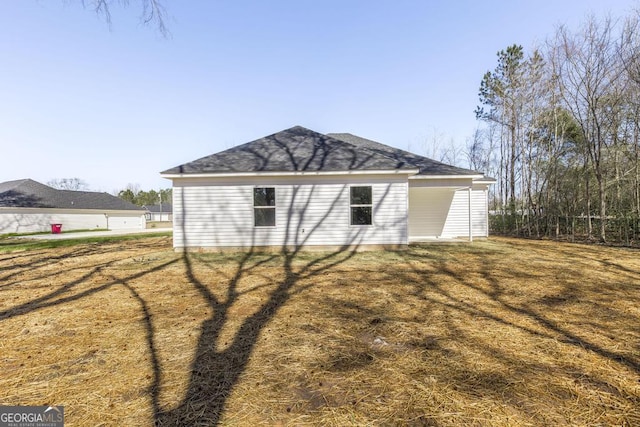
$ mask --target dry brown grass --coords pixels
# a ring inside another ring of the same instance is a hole
[[[168,237],[79,246],[0,255],[0,404],[64,404],[67,426],[106,425],[284,425],[640,425],[640,251],[498,238],[471,244],[418,246],[404,252],[296,254],[192,254],[187,258],[171,251]]]

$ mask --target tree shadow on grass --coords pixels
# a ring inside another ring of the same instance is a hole
[[[80,245],[52,258],[36,259],[31,263],[24,263],[13,272],[17,275],[26,269],[33,274],[30,280],[51,282],[54,276],[59,275],[62,281],[44,294],[10,306],[0,311],[0,321],[29,314],[44,309],[69,304],[115,287],[124,287],[139,305],[153,375],[149,392],[153,405],[155,423],[161,425],[211,425],[219,422],[226,401],[250,359],[251,354],[261,332],[281,307],[294,295],[305,288],[296,285],[301,281],[308,279],[350,258],[354,252],[346,247],[311,259],[305,263],[297,263],[300,247],[290,249],[285,247],[277,254],[262,255],[251,249],[239,257],[233,275],[223,283],[207,283],[199,277],[195,263],[201,266],[208,262],[198,255],[185,252],[179,257],[146,268],[136,269],[134,273],[118,277],[110,274],[110,269],[130,256],[116,256],[111,260],[100,263],[92,263],[88,269],[81,266],[57,271],[51,268],[64,259],[77,256],[101,256],[110,251],[102,245]],[[148,276],[162,271],[177,263],[182,263],[188,283],[194,287],[211,308],[212,316],[201,324],[201,334],[190,370],[191,374],[187,393],[181,403],[173,409],[162,411],[159,402],[163,375],[157,340],[158,331],[153,319],[151,301],[145,300],[135,285]],[[265,263],[277,263],[282,272],[281,278],[270,278],[265,286],[272,288],[267,297],[252,314],[245,318],[230,344],[223,349],[218,348],[218,339],[221,332],[234,318],[229,311],[242,295],[256,288],[239,290],[240,281]],[[222,286],[227,294],[222,298],[211,290]],[[70,274],[77,277],[64,279]]]
[[[374,277],[379,280],[367,296],[379,295],[382,301],[334,292],[313,296],[327,307],[331,307],[331,316],[339,318],[350,327],[344,347],[335,349],[335,357],[325,357],[325,365],[335,370],[348,369],[356,371],[351,377],[365,376],[366,363],[387,367],[401,358],[405,352],[421,362],[401,366],[416,374],[401,391],[407,396],[420,392],[434,380],[444,392],[434,391],[433,398],[414,404],[408,396],[404,403],[409,417],[423,415],[452,424],[458,415],[458,424],[472,423],[474,404],[483,409],[494,408],[498,418],[502,407],[519,416],[523,423],[554,425],[570,422],[572,416],[582,411],[606,411],[608,398],[623,407],[633,408],[638,399],[632,384],[638,373],[638,353],[632,350],[632,344],[606,340],[609,313],[598,312],[582,318],[577,310],[570,311],[567,323],[558,317],[563,307],[554,312],[541,299],[548,291],[537,283],[541,276],[553,277],[556,271],[568,270],[577,282],[593,275],[572,257],[562,266],[553,250],[540,251],[549,259],[549,264],[558,263],[552,270],[535,271],[526,263],[535,257],[505,261],[507,255],[485,248],[482,242],[453,249],[440,245],[415,246],[406,251],[397,253],[397,268],[387,261]],[[560,285],[554,291],[561,298],[574,298],[572,310],[584,299],[598,303],[598,286],[587,285],[579,291],[570,286],[560,291]],[[618,307],[615,313],[626,334],[631,334],[638,317]],[[607,423],[625,419],[627,409],[612,408]],[[598,419],[589,414],[574,422],[589,424]],[[460,403],[453,405],[445,390],[460,396]],[[613,367],[622,372],[620,378],[607,378]],[[626,280],[625,268],[617,271],[616,280]],[[384,394],[383,387],[377,390],[367,389],[375,396]],[[599,393],[605,394],[603,401],[589,399]],[[375,337],[381,337],[382,347],[375,345]],[[588,329],[591,321],[600,329]],[[365,359],[361,355],[373,355],[373,361]],[[357,351],[363,348],[361,341],[365,341],[364,353]],[[444,412],[458,413],[449,417]],[[512,423],[519,424],[518,417]]]
[[[62,283],[43,295],[9,307],[0,311],[0,320],[28,314],[45,308],[58,306],[85,298],[120,284],[120,279],[114,279],[93,285],[87,286],[87,283],[98,278],[101,273],[124,259],[119,257],[113,260],[92,265],[91,268],[81,267],[69,270],[61,268],[55,272],[48,271],[43,269],[63,259],[76,256],[91,256],[104,254],[110,251],[101,245],[80,245],[67,253],[29,263],[20,264],[21,269],[2,279],[6,279],[27,270],[32,274],[30,281],[44,280],[50,283],[55,276],[63,277],[70,272],[83,272],[80,276],[73,280],[62,280]],[[153,273],[165,269],[180,260],[174,259],[149,268],[139,271],[127,277],[128,281],[142,278]],[[20,281],[4,283],[0,288],[21,285]]]
[[[168,261],[141,268],[120,278],[105,276],[122,257],[94,266],[62,284],[44,295],[0,312],[0,319],[24,315],[36,310],[65,304],[117,286],[125,288],[139,305],[153,374],[148,392],[153,405],[153,420],[159,425],[214,425],[220,423],[229,397],[240,380],[260,340],[260,335],[283,307],[296,295],[309,287],[316,277],[350,259],[354,252],[346,247],[316,256],[302,255],[299,248],[284,247],[278,253],[264,254],[254,248],[242,254],[224,257],[185,253]],[[413,250],[396,254],[406,261],[400,270],[386,266],[385,273],[391,277],[387,290],[395,299],[413,291],[413,296],[422,298],[428,310],[445,310],[453,315],[448,339],[455,339],[509,367],[511,371],[476,370],[455,364],[450,366],[457,371],[449,379],[459,391],[478,398],[489,397],[526,412],[527,401],[511,400],[508,394],[514,378],[525,378],[538,368],[531,366],[534,361],[523,362],[502,349],[499,342],[491,342],[458,328],[456,313],[468,318],[495,322],[537,339],[561,343],[568,348],[585,349],[638,373],[636,356],[601,344],[573,327],[558,323],[553,314],[544,310],[562,309],[564,298],[597,298],[597,288],[586,293],[569,287],[546,298],[535,295],[528,299],[513,299],[512,290],[503,280],[505,276],[535,280],[535,275],[526,276],[526,268],[505,272],[498,256],[484,258],[481,251],[474,254],[483,262],[468,270],[453,269],[454,257],[430,256],[427,251]],[[168,408],[160,403],[163,384],[163,366],[159,350],[159,326],[155,322],[152,299],[145,299],[143,289],[137,287],[147,275],[176,265],[181,264],[188,288],[196,290],[209,307],[211,314],[201,325],[200,334],[189,371],[187,392],[175,406]],[[352,323],[370,320],[372,330],[392,323],[396,319],[406,322],[401,313],[387,312],[382,304],[371,308],[362,300],[363,305],[337,297],[326,302],[325,307],[339,307],[331,312]],[[335,369],[347,372],[364,368],[386,354],[360,346],[347,358],[340,352],[327,362]],[[608,383],[597,375],[581,371],[578,363],[568,375],[581,383],[615,395],[615,383]],[[448,355],[438,338],[416,337],[409,346],[419,347],[423,352],[441,352],[442,356],[437,363],[448,364]],[[268,293],[247,316],[241,317],[233,307],[245,295],[259,289]],[[233,264],[231,274],[214,284],[206,273],[207,268],[217,269],[220,259]],[[461,299],[453,287],[468,289],[470,293],[484,297],[482,305],[470,299]],[[228,344],[220,342],[229,324],[239,324]],[[537,415],[534,404],[528,415],[541,425],[552,419]],[[272,266],[278,270],[277,276],[269,277],[262,274],[261,266]],[[463,346],[456,356],[472,365],[474,361]],[[580,275],[590,276],[576,258],[570,258]],[[245,285],[252,275],[260,275],[260,283],[252,287]],[[557,397],[568,391],[566,387],[553,390]],[[629,273],[622,268],[619,278],[626,281]],[[430,315],[427,309],[424,317],[415,321],[428,321]],[[431,246],[429,252],[441,251],[443,247]],[[105,251],[105,247],[95,246],[96,254]],[[43,268],[40,278],[46,280],[48,272]],[[396,284],[405,289],[393,295]],[[555,366],[540,364],[540,371]],[[315,394],[307,398],[313,402]]]
[[[346,261],[354,255],[362,237],[361,232],[355,233],[349,244],[313,257],[299,257],[301,250],[335,208],[342,193],[338,195],[325,215],[300,238],[300,224],[313,196],[313,191],[302,201],[295,187],[286,222],[285,243],[277,253],[265,253],[253,244],[240,257],[232,275],[223,283],[207,283],[198,277],[193,261],[203,262],[198,256],[185,251],[182,258],[188,280],[210,307],[212,314],[202,325],[199,339],[190,370],[190,377],[186,394],[180,403],[172,409],[162,409],[159,402],[162,379],[160,367],[154,374],[154,384],[151,388],[155,422],[158,426],[181,425],[217,425],[221,420],[227,400],[250,360],[261,333],[278,312],[293,296],[309,287],[299,284]],[[237,314],[231,314],[231,308],[246,291],[240,291],[240,282],[260,266],[269,263],[276,263],[281,277],[266,278],[270,289],[268,295],[252,313],[243,319],[229,343],[221,344],[219,339],[223,330],[230,322],[238,320]],[[224,298],[214,295],[211,286],[224,290]],[[148,347],[153,348],[152,333]]]
[[[505,295],[506,288],[499,276],[506,274],[513,279],[535,281],[538,277],[536,271],[530,271],[531,266],[523,265],[515,271],[504,272],[501,266],[484,258],[478,272],[484,284],[480,284],[478,278],[460,269],[453,269],[450,263],[440,260],[436,262],[438,272],[451,278],[457,284],[492,301],[500,310],[489,310],[471,301],[460,300],[448,287],[440,285],[423,272],[413,271],[419,276],[423,276],[424,280],[414,281],[415,295],[420,295],[427,299],[426,294],[435,292],[441,296],[440,300],[429,298],[430,303],[473,316],[486,318],[517,329],[534,336],[561,341],[577,348],[589,350],[611,361],[625,366],[640,374],[640,359],[604,347],[595,343],[584,335],[569,329],[551,316],[549,310],[570,301],[583,300],[598,305],[601,295],[585,285],[580,292],[574,287],[565,285],[560,293],[539,298],[526,298],[517,304]],[[539,250],[541,259],[551,260],[559,256],[566,259],[566,263],[578,266],[573,272],[575,279],[583,283],[590,283],[589,270],[585,262],[601,262],[597,257],[590,259],[578,258],[571,250],[559,245],[555,252],[544,249]],[[637,273],[616,263],[602,261],[602,264],[615,271],[621,276],[638,278]],[[637,323],[637,318],[630,313],[615,313],[629,324]],[[604,326],[598,325],[599,333],[606,333]],[[409,260],[415,253],[408,253],[403,255]],[[584,318],[584,324],[588,323],[590,319]]]
[[[169,410],[161,410],[159,404],[160,372],[157,373],[156,385],[152,387],[156,425],[215,425],[220,422],[227,399],[244,371],[259,340],[260,335],[267,325],[292,296],[304,290],[308,285],[303,287],[298,285],[301,280],[310,278],[335,265],[345,261],[353,255],[353,251],[338,251],[327,254],[303,266],[294,266],[298,250],[293,250],[272,256],[257,263],[253,252],[249,252],[240,259],[234,275],[226,284],[226,299],[220,299],[210,291],[209,286],[195,276],[191,256],[186,253],[183,259],[190,282],[208,303],[212,311],[211,317],[202,323],[200,336],[191,367],[189,383],[186,394],[178,406]],[[239,282],[261,263],[275,261],[280,261],[284,276],[279,282],[270,284],[271,290],[267,298],[255,310],[252,314],[244,318],[229,344],[223,347],[219,339],[223,329],[232,318],[231,308],[243,294],[238,289]]]

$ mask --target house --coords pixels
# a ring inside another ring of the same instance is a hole
[[[196,248],[298,247],[342,248],[367,246],[404,247],[410,243],[433,238],[463,238],[470,239],[488,236],[488,188],[494,181],[481,173],[448,165],[351,134],[323,134],[299,126],[166,170],[160,175],[173,181],[173,234],[175,249]]]
[[[147,221],[172,221],[172,204],[168,203],[160,203],[156,205],[142,206],[146,211],[145,216]]]
[[[63,230],[97,229],[145,229],[144,209],[106,193],[82,191],[61,190],[53,188],[30,179],[22,179],[0,183],[0,234],[38,232],[51,230],[51,224],[61,224]]]

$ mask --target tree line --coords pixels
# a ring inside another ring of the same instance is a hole
[[[468,144],[467,151],[471,168],[485,171],[496,179],[490,204],[492,231],[535,237],[571,238],[582,237],[603,242],[614,241],[630,244],[637,243],[640,232],[640,14],[636,11],[621,19],[588,17],[575,31],[562,26],[541,46],[526,52],[521,45],[513,45],[497,53],[497,67],[483,76],[479,91],[480,105],[475,112],[482,125]]]
[[[165,189],[161,189],[158,191],[152,189],[148,191],[140,190],[139,186],[130,183],[125,189],[121,190],[117,193],[118,197],[124,200],[139,206],[147,206],[158,205],[162,202],[164,204],[172,204],[172,188]]]

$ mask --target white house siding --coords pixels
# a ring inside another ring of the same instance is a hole
[[[443,179],[441,180],[411,180],[409,184],[409,241],[415,241],[423,239],[469,237],[469,187],[471,183],[471,179]],[[487,185],[473,185],[471,194],[472,222],[473,237],[484,237],[488,235],[487,224],[487,212],[486,191]]]
[[[134,217],[129,213],[108,213],[108,228],[112,230],[129,229],[140,229],[145,228],[145,218],[144,213],[140,213]]]
[[[173,218],[174,244],[175,248],[192,247],[251,247],[292,245],[318,246],[399,245],[407,245],[407,175],[346,175],[328,177],[324,176],[217,178],[203,179],[183,178],[173,179]],[[349,189],[350,185],[371,185],[373,198],[373,226],[350,226]],[[276,227],[254,227],[253,204],[253,187],[276,187]]]
[[[410,239],[431,238],[443,236],[444,228],[455,192],[455,189],[441,188],[421,188],[409,187],[409,233]]]
[[[465,237],[469,237],[469,193],[468,189],[455,190],[451,205],[444,227],[442,236],[448,238]]]
[[[103,211],[58,209],[24,208],[0,208],[0,234],[13,233],[46,232],[51,230],[51,224],[62,224],[62,231],[99,228],[103,229],[108,228],[112,229],[121,228],[143,229],[145,226],[144,213],[127,211]],[[105,212],[109,217],[109,225],[107,228],[107,219]]]
[[[472,221],[473,237],[489,237],[488,218],[488,185],[485,184],[479,185],[474,184],[472,188]]]
[[[161,212],[163,213],[157,212],[150,212],[146,214],[149,216],[149,221],[172,221],[172,215],[171,213]]]
[[[468,237],[469,233],[469,193],[468,189],[462,189],[455,192],[451,207],[444,229],[443,237]],[[471,195],[471,224],[473,232],[473,237],[488,237],[488,224],[487,220],[488,216],[487,195],[485,191],[487,185],[473,185]]]

